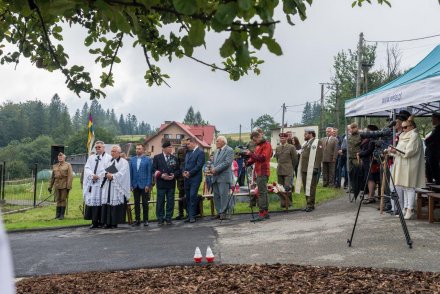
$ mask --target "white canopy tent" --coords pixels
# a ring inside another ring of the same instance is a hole
[[[356,98],[345,101],[345,117],[364,116],[390,116],[393,112],[404,108],[408,109],[412,113],[418,116],[430,115],[434,111],[440,110],[440,44],[425,57],[422,61],[409,71],[400,77],[387,84]]]

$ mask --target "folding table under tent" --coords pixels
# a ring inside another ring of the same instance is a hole
[[[394,80],[382,86],[363,95],[345,102],[345,117],[366,116],[391,116],[393,112],[405,108],[417,116],[429,116],[432,112],[440,110],[440,45],[439,45],[429,53],[423,60],[405,74]]]

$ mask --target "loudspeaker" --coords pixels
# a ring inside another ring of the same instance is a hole
[[[60,152],[64,153],[64,145],[52,145],[51,148],[51,163],[52,165],[58,163],[58,155]]]

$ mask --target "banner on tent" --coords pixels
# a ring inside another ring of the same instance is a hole
[[[437,76],[422,80],[383,91],[365,95],[345,102],[345,115],[349,117],[368,115],[377,115],[386,116],[392,110],[434,102],[440,100],[440,76]],[[426,113],[430,112],[430,110],[426,108]]]

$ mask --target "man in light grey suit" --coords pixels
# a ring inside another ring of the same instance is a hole
[[[213,165],[212,163],[211,171],[213,175],[213,180],[212,178],[213,186],[214,202],[217,213],[216,219],[217,218],[222,220],[226,218],[226,209],[228,209],[228,199],[230,187],[233,183],[232,184],[233,179],[231,166],[234,158],[234,152],[232,148],[227,145],[227,139],[223,136],[219,136],[216,140],[216,145],[217,149],[214,154]]]

